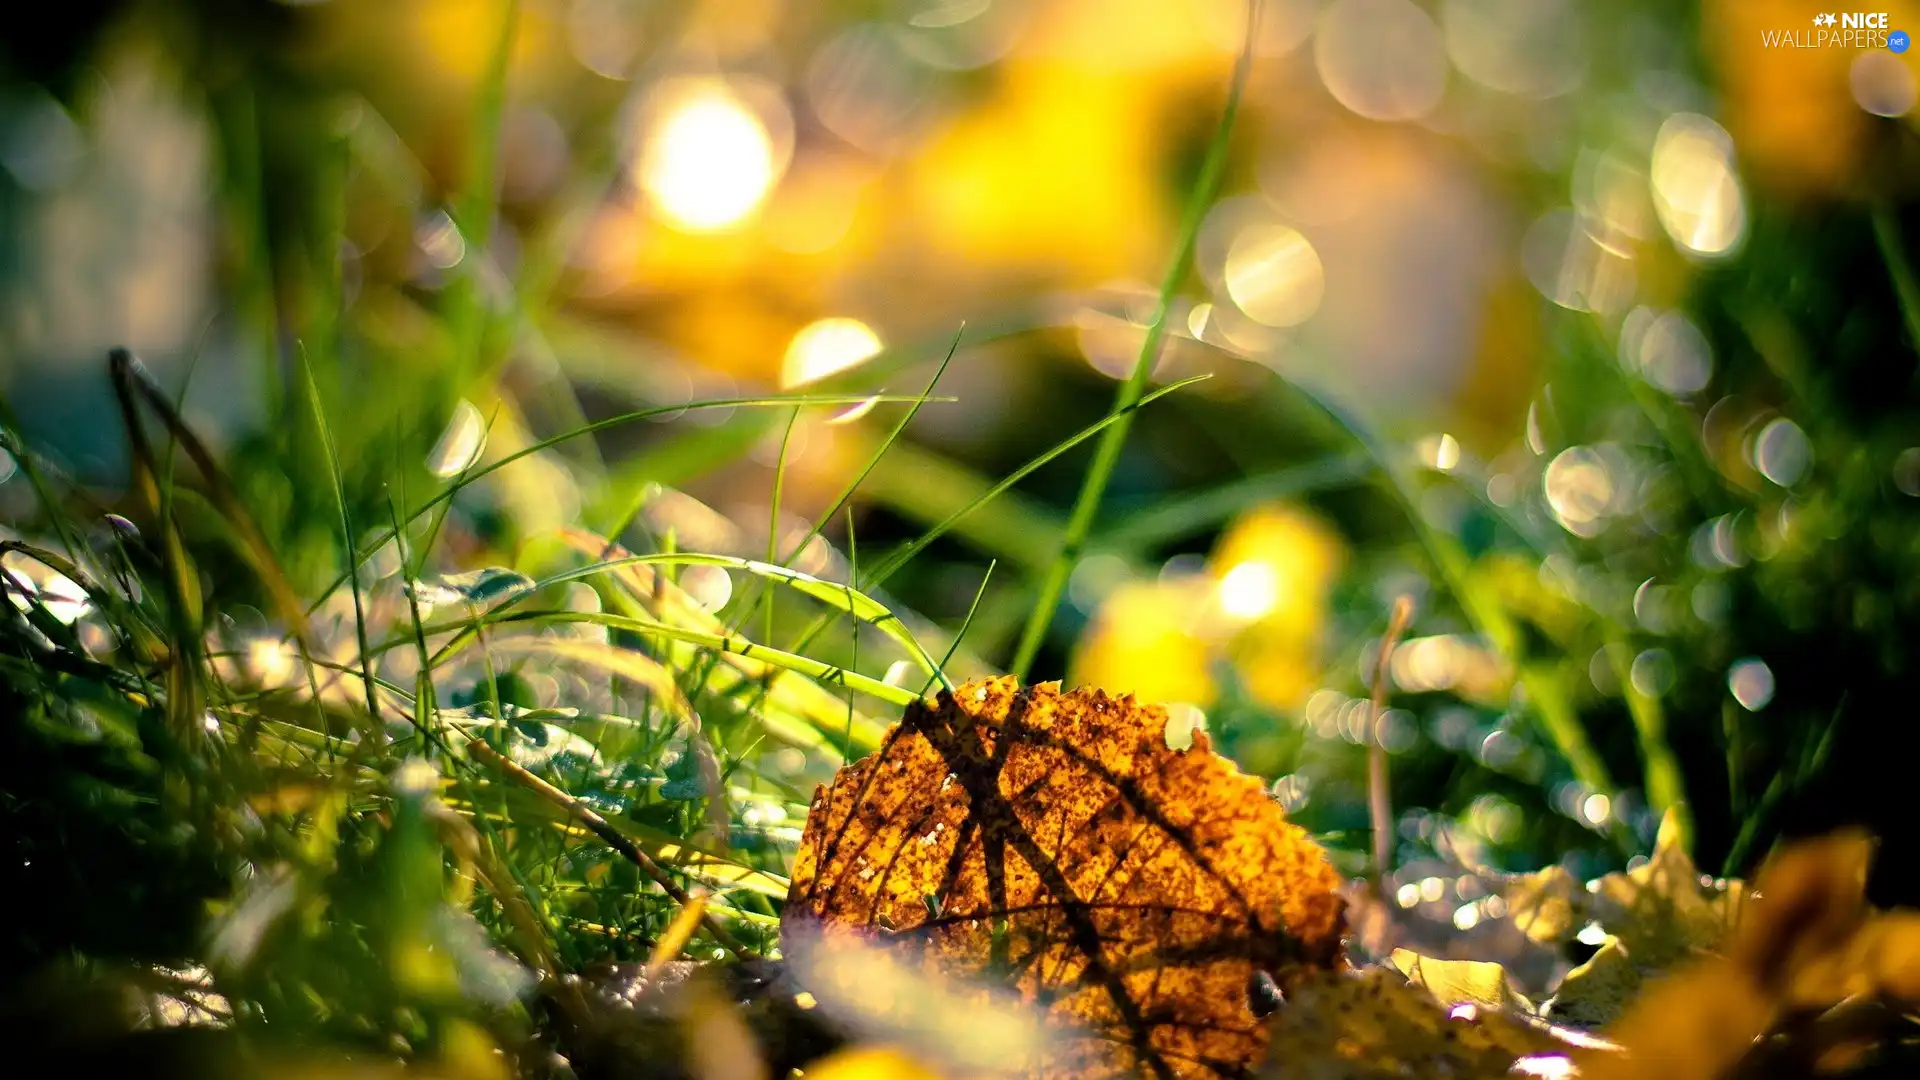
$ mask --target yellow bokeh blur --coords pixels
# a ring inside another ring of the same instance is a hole
[[[1162,246],[1166,215],[1152,174],[1158,142],[1153,129],[1136,121],[1148,105],[1149,84],[1132,74],[1039,63],[1012,68],[994,98],[941,134],[911,165],[911,204],[906,213],[939,256],[977,266],[1019,265],[1058,273],[1083,286],[1146,270]]]
[[[1244,624],[1227,635],[1225,653],[1234,661],[1250,695],[1261,704],[1278,709],[1297,709],[1320,681],[1320,638],[1327,618],[1330,593],[1346,561],[1345,543],[1325,520],[1299,507],[1280,505],[1255,510],[1235,522],[1219,540],[1209,560],[1209,574],[1216,583],[1222,609],[1243,613]],[[1259,589],[1256,603],[1232,590],[1251,581]]]
[[[940,1075],[905,1052],[891,1047],[868,1045],[856,1045],[832,1053],[805,1068],[806,1080],[940,1080]]]
[[[1106,597],[1088,631],[1081,638],[1071,666],[1071,684],[1100,686],[1112,693],[1131,693],[1149,702],[1186,702],[1203,705],[1214,699],[1218,689],[1208,669],[1212,654],[1207,641],[1198,633],[1193,617],[1205,602],[1207,589],[1203,581],[1134,581],[1120,585]]]
[[[751,108],[717,84],[703,82],[674,91],[672,100],[661,105],[662,112],[644,147],[638,167],[639,184],[665,218],[677,227],[690,232],[718,231],[738,224],[757,208],[777,178],[778,164],[773,139]]]
[[[1133,693],[1149,701],[1210,705],[1219,691],[1211,666],[1229,662],[1252,698],[1264,706],[1284,710],[1298,708],[1321,680],[1320,640],[1327,620],[1331,591],[1346,561],[1346,545],[1336,531],[1317,515],[1296,506],[1270,505],[1246,513],[1221,536],[1203,574],[1123,584],[1105,597],[1073,660],[1073,682]]]

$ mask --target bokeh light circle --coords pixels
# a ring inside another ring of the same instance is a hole
[[[1409,0],[1336,0],[1321,16],[1314,43],[1315,64],[1323,84],[1338,102],[1360,116],[1381,121],[1404,121],[1422,118],[1437,108],[1446,87],[1446,60],[1440,32],[1429,15]]]

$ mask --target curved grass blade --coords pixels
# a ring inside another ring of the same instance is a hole
[[[298,638],[306,635],[307,609],[302,606],[260,529],[241,503],[228,478],[208,450],[129,351],[115,348],[110,354],[110,365],[116,392],[122,396],[124,409],[131,416],[135,396],[145,400],[195,465],[207,483],[211,499],[240,540],[240,553],[250,562],[279,614]]]
[[[673,673],[657,661],[639,652],[600,642],[574,639],[512,637],[489,642],[490,651],[500,654],[533,654],[593,667],[646,689],[674,715],[691,728],[697,730],[701,720],[676,683]]]
[[[402,524],[409,525],[438,506],[454,498],[460,490],[521,459],[579,437],[645,419],[705,408],[777,408],[818,405],[850,405],[872,400],[895,402],[954,399],[931,399],[910,395],[872,395],[842,394],[728,399],[653,407],[617,415],[534,442],[462,477],[409,513]],[[349,567],[331,583],[307,609],[309,614],[315,610],[396,535],[391,529],[377,536],[352,556]]]
[[[913,636],[897,614],[868,595],[843,584],[832,582],[784,566],[730,556],[688,552],[673,552],[647,555],[635,555],[600,562],[552,576],[536,583],[536,590],[610,571],[622,566],[655,564],[715,566],[748,574],[785,586],[819,601],[841,613],[873,626],[902,646],[930,675],[940,678],[939,666]]]
[[[345,496],[344,482],[330,426],[327,420],[310,364],[304,350],[299,351],[303,386],[317,431],[332,487],[341,533],[342,548],[352,556],[353,528]],[[384,734],[373,674],[364,604],[357,576],[350,576],[357,643],[363,670],[361,675],[371,722],[369,733]]]
[[[953,336],[943,357],[919,399],[913,403],[879,443],[864,468],[847,483],[833,502],[820,516],[785,558],[770,558],[769,561],[783,565],[803,552],[814,539],[820,535],[826,524],[847,507],[853,497],[890,452],[895,451],[905,430],[915,418],[925,402],[937,399],[931,395],[955,357],[966,328],[964,322]]]
[[[839,754],[837,743],[821,733],[839,729],[845,715],[844,703],[810,680],[788,671],[775,671],[769,684],[767,667],[736,654],[721,654],[722,664],[703,673],[703,689],[723,696],[739,691],[750,694],[750,712],[756,713],[763,727],[786,744],[832,756]],[[570,527],[559,531],[565,543],[589,558],[614,557],[603,564],[611,567],[616,589],[609,595],[617,608],[642,617],[656,616],[714,634],[728,632],[719,620],[691,601],[675,584],[645,565],[624,565],[621,560],[635,557],[596,534]],[[863,745],[876,745],[880,726],[868,717],[857,716],[854,726]]]
[[[765,646],[739,637],[700,631],[652,620],[599,612],[550,611],[542,612],[514,612],[482,615],[477,621],[482,625],[504,625],[525,622],[567,623],[583,622],[643,635],[656,636],[755,660],[776,668],[792,671],[824,683],[843,686],[902,707],[921,700],[917,694],[873,678],[807,657]],[[474,638],[448,643],[435,657],[435,667],[464,649]],[[472,625],[474,619],[428,627],[429,634]]]

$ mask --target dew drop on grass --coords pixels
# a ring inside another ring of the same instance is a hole
[[[486,437],[485,419],[478,408],[470,402],[463,399],[456,406],[453,416],[428,455],[427,466],[430,473],[439,479],[450,479],[464,472],[478,460],[485,447]]]
[[[1766,707],[1773,698],[1776,687],[1774,674],[1764,661],[1754,657],[1748,657],[1735,662],[1729,669],[1728,682],[1729,691],[1740,705],[1749,711],[1756,712]]]
[[[1720,257],[1733,249],[1746,232],[1744,197],[1737,175],[1732,138],[1716,121],[1697,113],[1681,112],[1668,117],[1659,129],[1651,157],[1650,184],[1659,220],[1675,243],[1693,254]]]
[[[906,687],[911,679],[917,666],[909,660],[895,660],[888,668],[883,679],[886,684],[898,687]]]
[[[1803,431],[1794,421],[1783,417],[1772,420],[1755,436],[1751,448],[1751,459],[1756,469],[1769,480],[1782,487],[1791,487],[1802,478],[1811,462],[1812,454],[1811,444]]]
[[[1904,450],[1896,457],[1893,468],[1893,477],[1896,488],[1905,495],[1912,497],[1920,497],[1920,447],[1911,447]]]
[[[725,606],[731,598],[733,591],[732,577],[724,567],[709,565],[695,565],[684,568],[678,584],[693,602],[709,613],[716,612]]]
[[[532,590],[535,584],[532,579],[511,569],[500,567],[489,567],[474,571],[443,577],[438,586],[428,586],[419,590],[424,602],[429,597],[442,604],[450,599],[460,599],[476,607],[485,607],[515,597]]]

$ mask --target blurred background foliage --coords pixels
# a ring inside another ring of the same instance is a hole
[[[634,867],[433,731],[468,732],[595,806],[684,879],[707,881],[763,941],[810,789],[925,682],[903,638],[862,617],[819,631],[823,609],[739,561],[758,558],[857,587],[894,612],[954,680],[1007,665],[1064,535],[1093,444],[1054,449],[1106,415],[1137,354],[1244,35],[1238,0],[890,0],[818,3],[629,0],[69,2],[0,46],[0,375],[12,414],[0,501],[9,536],[66,555],[72,574],[15,548],[5,555],[19,646],[8,658],[5,880],[51,916],[9,929],[17,971],[60,957],[210,968],[228,997],[285,1026],[457,1055],[474,1014],[518,999],[487,938],[535,968],[540,938],[560,969],[643,955],[676,910]],[[1390,751],[1400,901],[1467,929],[1502,913],[1450,880],[1462,868],[1612,870],[1647,849],[1662,811],[1680,806],[1701,867],[1743,873],[1780,837],[1860,820],[1884,837],[1877,896],[1920,899],[1910,794],[1917,744],[1908,645],[1920,619],[1920,395],[1916,395],[1914,60],[1884,49],[1765,47],[1763,34],[1803,29],[1815,7],[1788,0],[1267,0],[1219,199],[1205,208],[1154,382],[1209,376],[1142,409],[1030,675],[1135,692],[1201,722],[1355,873],[1366,849],[1366,745]],[[215,455],[296,593],[319,604],[300,643],[203,482],[185,475],[160,516],[129,487],[131,447],[102,357],[131,347]],[[439,763],[448,799],[501,864],[473,897],[407,861],[451,843],[405,758]],[[723,662],[690,633],[742,631],[764,644],[869,676],[855,689]],[[204,635],[206,732],[179,731],[179,689],[137,688]],[[1386,613],[1405,594],[1419,606],[1377,722],[1365,702]],[[531,646],[502,629],[473,656],[432,615],[521,605]],[[781,393],[917,395],[942,399],[776,409],[748,402]],[[392,746],[340,751],[380,693]],[[618,545],[664,561],[574,576]],[[469,474],[580,427],[652,408],[487,472]],[[378,940],[447,945],[410,967]],[[1920,5],[1886,0],[1892,27],[1920,26]],[[444,510],[391,530],[452,482]]]

